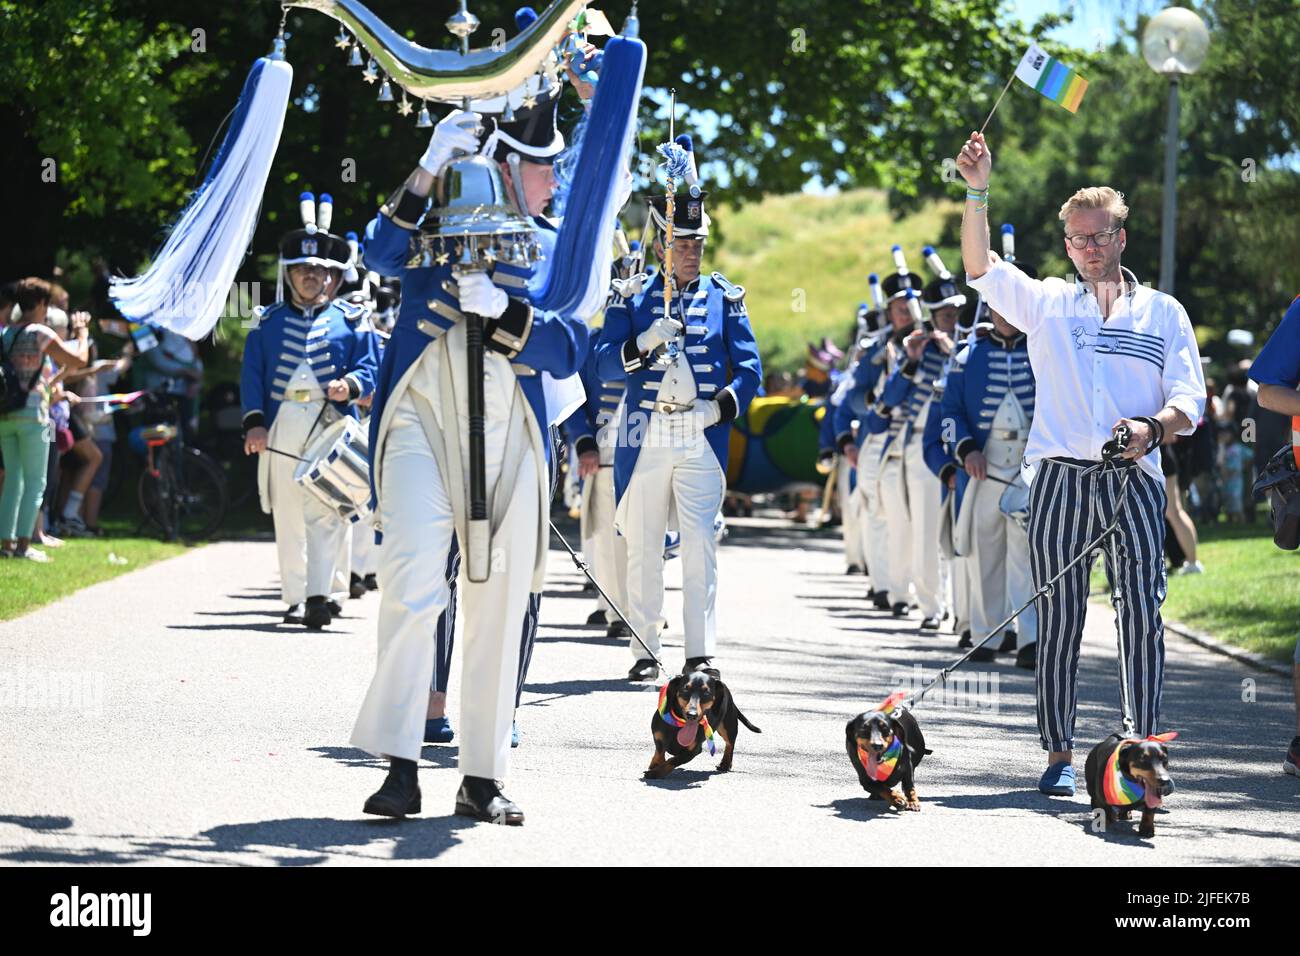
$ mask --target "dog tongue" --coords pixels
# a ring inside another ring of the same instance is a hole
[[[679,730],[677,736],[678,743],[684,747],[689,747],[693,746],[698,730],[698,720],[688,720]]]
[[[1162,803],[1162,798],[1159,793],[1150,787],[1147,787],[1144,793],[1144,801],[1146,806],[1153,809],[1161,807]]]
[[[867,774],[873,778],[877,778],[878,763],[874,754],[868,753],[867,758]]]

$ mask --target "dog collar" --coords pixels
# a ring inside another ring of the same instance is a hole
[[[879,782],[885,782],[894,772],[902,750],[902,741],[896,733],[893,740],[878,762],[858,743],[857,747],[859,758],[868,775]]]
[[[685,719],[675,716],[668,702],[668,686],[666,682],[660,690],[658,710],[659,716],[672,727],[679,728],[686,725]],[[714,731],[706,717],[701,717],[699,721],[704,733],[706,745],[711,756],[717,755],[717,744]]]

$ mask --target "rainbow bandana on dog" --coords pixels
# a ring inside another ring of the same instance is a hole
[[[1120,741],[1109,756],[1103,775],[1103,795],[1106,803],[1112,806],[1130,806],[1143,801],[1145,797],[1145,785],[1124,776],[1119,765],[1119,756],[1122,749],[1128,745],[1143,742],[1134,738]],[[1146,740],[1165,743],[1174,740],[1178,735],[1176,731],[1147,736]]]
[[[668,701],[668,686],[666,682],[660,690],[658,713],[661,718],[672,727],[679,728],[678,743],[685,747],[693,746],[696,731],[695,722],[689,722],[682,718],[677,717],[673,712]],[[711,756],[716,755],[718,747],[715,733],[706,717],[701,717],[697,723],[704,729],[705,743]]]
[[[857,747],[859,758],[869,776],[880,782],[884,782],[893,774],[902,751],[902,740],[896,733],[892,742],[878,760],[859,743]],[[897,691],[890,695],[876,711],[887,715],[892,715],[906,695],[904,691]]]

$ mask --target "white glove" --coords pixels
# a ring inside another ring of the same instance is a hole
[[[437,175],[456,152],[475,153],[479,147],[478,138],[474,131],[480,121],[476,114],[457,109],[440,121],[435,128],[426,151],[420,159],[418,165],[432,175]]]
[[[706,428],[718,424],[721,419],[721,408],[716,400],[708,399],[706,400],[697,400],[692,407],[692,411],[696,414],[701,428]]]
[[[472,272],[458,278],[460,306],[462,312],[475,314],[491,319],[499,318],[505,311],[508,305],[508,296],[503,290],[495,286],[484,272]]]
[[[683,330],[682,323],[670,317],[660,317],[649,328],[637,336],[636,343],[638,350],[644,353],[648,353],[680,335]]]

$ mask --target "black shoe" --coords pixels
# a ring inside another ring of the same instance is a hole
[[[705,657],[687,658],[681,673],[683,675],[687,675],[698,670],[708,674],[716,679],[720,677],[720,671],[712,665],[711,658]]]
[[[332,598],[325,601],[325,605],[332,617],[339,617],[342,613],[342,606]]]
[[[847,575],[861,575],[865,573],[863,568],[860,566],[855,564],[851,564],[847,566],[845,573]]]
[[[300,604],[295,604],[288,608],[283,618],[283,623],[288,624],[300,625],[304,623],[303,616],[303,606]]]
[[[988,645],[983,645],[972,652],[969,660],[977,662],[990,662],[995,660],[996,656],[996,652]]]
[[[364,576],[364,583],[368,591],[375,591],[379,590],[376,574],[371,573]]]
[[[333,620],[326,599],[322,596],[309,596],[307,600],[301,623],[310,629],[320,630],[329,625]]]
[[[509,826],[523,826],[524,815],[521,809],[501,793],[496,781],[484,778],[465,776],[456,797],[455,810],[456,815],[468,816],[482,821]]]
[[[899,618],[907,617],[909,613],[909,605],[905,602],[896,602],[891,606],[891,610],[894,617]]]
[[[661,625],[660,632],[663,633],[668,631],[669,627],[668,619],[664,618],[660,621]]]
[[[972,634],[970,628],[962,631],[958,646],[959,649],[968,649],[973,646]]]
[[[659,675],[659,669],[657,664],[652,660],[643,659],[637,661],[628,672],[627,679],[631,681],[649,681],[656,680]]]
[[[606,638],[615,638],[622,639],[629,638],[633,635],[630,629],[623,621],[617,619],[607,627],[606,634]]]
[[[1017,633],[1013,630],[1007,630],[1004,634],[1003,639],[997,650],[998,653],[1008,653],[1015,652],[1018,638]]]
[[[355,573],[350,574],[349,593],[351,599],[358,599],[365,595],[367,589],[363,578]]]
[[[940,627],[941,622],[939,618],[934,616],[929,616],[924,618],[920,625],[920,630],[927,631],[937,631]]]
[[[1016,667],[1033,671],[1036,669],[1037,647],[1036,642],[1020,648],[1017,653],[1015,664]]]
[[[417,781],[417,765],[415,761],[397,758],[390,758],[390,769],[382,787],[368,798],[363,808],[363,812],[368,814],[392,817],[399,817],[421,812],[421,795]]]
[[[605,611],[598,609],[590,614],[586,621],[587,625],[601,625],[608,624],[609,622]]]
[[[891,611],[892,608],[886,591],[879,591],[872,589],[868,594],[868,598],[872,603],[875,609],[883,611]]]

